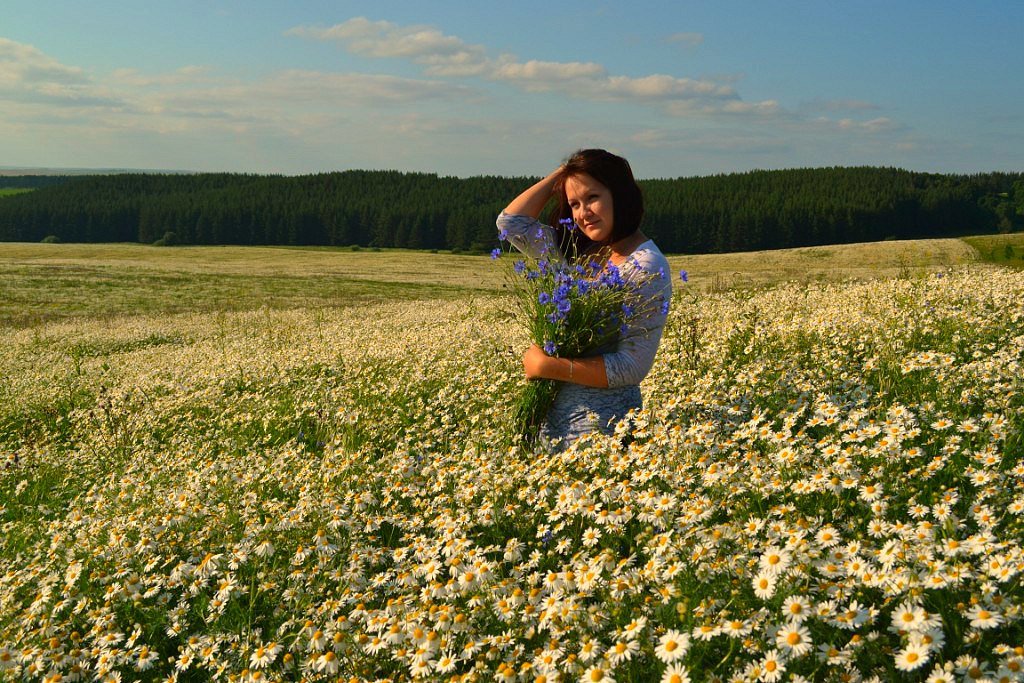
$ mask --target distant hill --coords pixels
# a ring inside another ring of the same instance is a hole
[[[189,171],[150,169],[111,168],[107,169],[87,168],[68,168],[0,166],[0,177],[21,176],[68,176],[91,175],[104,175],[134,173],[140,173],[151,174],[156,173],[165,174],[169,173],[174,174],[189,173]]]
[[[146,173],[0,177],[0,187],[37,187],[36,191],[0,198],[0,241],[39,241],[51,235],[64,242],[132,242],[176,244],[344,245],[485,251],[497,244],[494,220],[499,211],[536,178],[487,176],[462,178],[392,171],[350,171],[301,176]],[[646,211],[643,227],[665,252],[691,254],[758,250],[894,239],[914,239],[1008,232],[1024,229],[1024,174],[996,173],[965,175],[932,174],[877,167],[836,167],[753,172],[690,178],[643,180]]]

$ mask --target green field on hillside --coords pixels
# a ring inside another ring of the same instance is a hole
[[[971,237],[963,238],[965,242],[975,248],[982,260],[1000,265],[1018,268],[1024,268],[1024,233],[1012,233],[1008,234]]]
[[[46,244],[0,243],[0,325],[26,326],[48,321],[131,315],[271,309],[355,307],[385,301],[463,298],[500,293],[504,272],[503,261],[496,262],[485,256],[399,250],[359,251],[319,248],[251,247],[157,247],[134,244]],[[668,257],[675,273],[684,268],[692,275],[690,288],[700,290],[758,287],[788,281],[830,281],[920,274],[979,261],[977,252],[958,239],[870,243],[744,253]],[[519,257],[505,253],[504,261]]]

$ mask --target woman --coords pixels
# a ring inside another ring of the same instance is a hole
[[[560,167],[515,198],[497,218],[499,233],[524,253],[534,258],[589,261],[593,259],[619,267],[622,278],[639,283],[641,296],[661,303],[645,307],[652,312],[633,321],[613,348],[606,348],[587,358],[550,357],[535,343],[522,356],[527,379],[547,378],[563,382],[540,434],[548,441],[562,440],[563,446],[589,432],[613,433],[615,423],[631,409],[643,407],[639,384],[651,368],[661,338],[671,296],[670,265],[655,244],[639,228],[643,213],[642,195],[627,160],[603,150],[589,149],[576,152]],[[547,225],[539,221],[540,214],[551,197],[558,200]]]

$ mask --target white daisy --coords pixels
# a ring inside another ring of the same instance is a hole
[[[663,674],[660,683],[690,683],[690,678],[687,669],[681,664],[677,663],[669,665]]]
[[[927,663],[930,657],[930,653],[927,647],[919,644],[910,643],[896,655],[895,662],[896,668],[902,671],[913,671]]]
[[[685,656],[690,646],[690,636],[675,630],[669,630],[660,639],[655,651],[656,656],[663,662],[670,664]]]
[[[790,622],[779,629],[776,635],[776,644],[782,652],[789,652],[794,657],[799,657],[810,651],[812,647],[812,643],[809,630],[804,626],[797,622]]]
[[[759,599],[766,600],[770,599],[775,594],[776,581],[775,576],[769,573],[762,572],[755,576],[752,581],[754,592]]]

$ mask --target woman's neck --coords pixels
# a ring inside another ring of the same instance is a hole
[[[609,252],[609,260],[619,265],[641,244],[648,239],[639,228],[636,232],[608,246]]]

